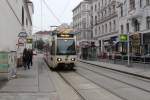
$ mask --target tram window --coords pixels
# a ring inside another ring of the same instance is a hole
[[[76,55],[75,44],[75,43],[74,39],[64,39],[66,40],[62,39],[58,39],[60,40],[57,40],[57,44],[58,42],[57,47],[57,54],[60,55]]]
[[[51,51],[51,55],[55,55],[55,41],[52,41]]]

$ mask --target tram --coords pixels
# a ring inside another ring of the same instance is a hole
[[[50,45],[50,50],[48,54],[47,55],[47,61],[49,65],[52,69],[55,69],[59,67],[69,67],[67,68],[72,69],[74,68],[77,56],[76,55],[76,37],[73,33],[69,32],[71,33],[60,33],[56,31],[55,30],[52,34],[52,37]]]

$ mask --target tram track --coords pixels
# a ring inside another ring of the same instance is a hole
[[[82,71],[79,70],[84,70],[89,71],[93,73],[99,75],[97,76],[102,76],[107,78],[113,80],[120,82],[122,84],[124,84],[130,87],[137,89],[141,91],[141,93],[146,93],[150,94],[150,90],[148,89],[144,89],[146,88],[139,87],[133,84],[131,84],[127,82],[125,82],[115,78],[113,78],[104,74],[100,73],[96,71],[91,70],[93,69],[84,68],[82,67],[81,69],[81,66],[77,66],[80,68],[77,68],[77,72],[75,73],[77,73],[81,76],[92,82],[97,85],[103,88],[113,94],[123,99],[124,100],[129,100],[131,99],[127,99],[128,97],[127,98],[125,97],[124,96],[119,94],[120,93],[117,93],[113,90],[112,90],[99,82],[99,83],[95,80],[90,78],[87,76],[86,76],[85,72],[83,75]],[[144,81],[147,82],[149,83],[149,79],[148,81]],[[139,78],[138,80],[140,80]]]
[[[89,68],[83,67],[80,66],[80,68],[85,69],[85,70],[89,70],[89,71],[93,72],[101,76],[103,76],[113,80],[112,79],[125,84],[141,90],[150,93],[150,89],[147,88],[143,88],[142,86],[137,85],[131,82],[126,82],[125,80],[123,81],[123,79],[121,80],[116,78],[116,77],[113,77],[114,76],[108,75],[107,73],[104,72],[102,73],[102,72],[99,72]],[[134,78],[136,78],[137,80],[142,81],[148,84],[150,84],[150,80],[139,79],[139,77],[136,76],[134,76]],[[123,74],[126,75],[126,77],[128,77],[129,78],[130,77],[130,78],[133,77],[133,75],[130,75],[130,74],[124,74],[124,73],[121,73],[119,72],[119,74],[117,73],[118,75],[120,74],[121,75],[123,76]],[[113,71],[111,70],[111,73],[115,73],[116,74],[115,72],[117,71]],[[110,70],[109,69],[105,69],[105,72],[106,70],[109,70],[110,73]],[[100,70],[100,69],[97,69]],[[99,67],[99,68],[101,68]],[[129,75],[127,76],[127,75]],[[93,67],[93,66],[92,66]],[[136,77],[137,77],[137,78]]]
[[[67,72],[67,74],[66,76],[66,70],[64,74],[64,71],[56,71],[56,72],[68,86],[72,88],[75,92],[81,99],[82,100],[87,100],[87,99],[78,88],[76,88],[75,84],[73,84],[71,80],[68,79],[68,75],[69,77],[70,73],[74,73],[87,80],[101,88],[102,88],[110,93],[115,96],[121,99],[121,100],[135,100],[137,99],[131,99],[133,95],[134,96],[136,95],[139,97],[137,100],[141,100],[142,99],[139,99],[145,97],[147,98],[145,99],[142,100],[149,100],[150,99],[147,99],[149,97],[148,95],[148,97],[144,96],[143,95],[146,95],[150,93],[150,89],[145,89],[147,88],[140,87],[135,84],[131,84],[125,81],[122,81],[113,77],[105,75],[105,74],[97,72],[98,69],[95,72],[94,70],[89,68],[90,67],[86,68],[87,66],[85,65],[86,67],[81,66],[77,66],[75,71],[72,72],[72,71]],[[128,93],[126,94],[130,96],[129,97],[125,95],[120,93],[116,90],[111,90],[115,87],[108,86],[110,87],[107,87],[108,84],[106,84],[106,85],[100,82],[101,81],[96,81],[98,78],[99,77],[105,77],[106,80],[111,80],[112,82],[115,81],[120,84],[126,87],[122,87],[116,88],[118,89],[120,88],[121,90],[118,90],[123,92],[124,90],[121,89],[126,88],[125,89],[127,88],[127,91],[130,91],[130,86],[134,91],[136,90],[139,92],[137,93],[133,93],[133,94]],[[129,78],[133,77],[131,78],[137,77],[136,79],[140,81],[143,81],[149,83],[150,81],[150,80],[141,78],[142,77],[138,77],[133,75],[127,76],[128,74],[123,73],[119,72],[116,73],[116,71],[110,70],[108,70],[114,72],[115,74],[126,75],[126,77],[131,77]],[[90,73],[88,72],[93,73],[92,75],[94,76],[91,76],[97,78],[96,79],[96,80],[91,78],[92,77],[90,76],[86,76],[85,72],[86,73]],[[143,97],[140,97],[140,96],[140,95],[137,95],[137,94],[140,93],[142,94],[142,95]],[[99,68],[100,67],[95,66],[95,68]]]
[[[75,92],[81,99],[82,100],[87,100],[83,97],[85,96],[83,96],[79,93],[77,89],[75,89],[75,87],[63,76],[61,72],[57,72],[58,74],[66,83],[67,84],[72,88]]]
[[[127,75],[131,77],[134,77],[135,79],[149,83],[150,83],[150,78],[144,77],[146,76],[142,77],[141,78],[141,74],[140,76],[136,74],[131,73],[133,74],[130,73],[118,70],[116,70],[114,69],[101,66],[91,64],[82,62],[80,62],[88,65],[92,65],[92,67],[99,68],[110,71],[111,72],[117,72],[117,74],[124,75],[122,74]],[[80,65],[80,67],[81,67],[81,66]]]
[[[90,63],[89,62],[79,61],[80,62],[85,64],[92,65],[96,67],[99,67],[104,69],[108,69],[109,70],[118,72],[123,73],[125,74],[134,76],[145,79],[150,80],[150,77],[145,76],[134,73],[129,72],[116,69],[103,66]]]
[[[127,100],[127,99],[117,94],[102,86],[87,78],[79,73],[75,71],[73,72],[75,73],[81,77],[89,81],[90,82],[91,82],[101,88],[102,88],[113,95],[121,99],[122,100]],[[83,97],[82,94],[68,81],[70,80],[67,80],[63,74],[64,73],[58,72],[57,72],[62,79],[71,87],[72,87],[75,92],[83,99],[81,100],[88,100],[86,99],[85,99],[84,95]]]

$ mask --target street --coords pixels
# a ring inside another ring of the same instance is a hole
[[[62,0],[0,0],[0,100],[150,100],[150,0]]]
[[[34,64],[30,70],[24,70],[23,68],[19,68],[17,74],[17,78],[7,81],[1,78],[0,83],[0,100],[149,100],[150,96],[150,80],[130,75],[123,73],[112,71],[91,65],[80,62],[77,62],[75,69],[76,70],[65,70],[51,71],[45,62],[43,58],[43,55],[39,55],[34,58]]]

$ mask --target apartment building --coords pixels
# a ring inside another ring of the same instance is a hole
[[[133,55],[142,55],[149,54],[150,52],[150,0],[118,0],[118,7],[119,29],[119,33],[122,34],[129,34],[130,36],[130,42],[131,46],[130,49],[130,53]],[[125,53],[127,53],[127,45],[125,42],[120,48],[120,50]]]
[[[95,40],[95,43],[97,47],[97,55],[100,55],[102,53],[111,53],[117,50],[118,46],[117,44],[118,36],[118,29],[119,31],[118,24],[119,26],[118,17],[117,8],[116,4],[117,6],[117,1],[115,0],[94,0],[92,3],[91,10],[92,14],[91,18],[92,20],[93,32],[93,36]]]
[[[16,50],[17,46],[16,46],[18,39],[18,34],[21,32],[25,32],[29,35],[33,34],[32,33],[32,19],[33,9],[33,5],[31,1],[29,0],[0,0],[0,50]]]
[[[92,41],[92,32],[90,20],[91,17],[90,8],[91,1],[89,0],[85,0],[83,1],[73,9],[73,27],[74,31],[78,32],[77,38],[79,47],[80,47],[79,50],[79,52],[84,59],[87,59],[91,52],[89,49],[90,45],[91,47]]]

